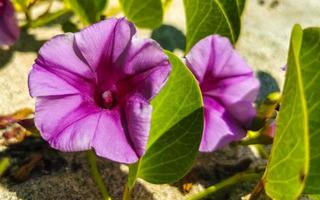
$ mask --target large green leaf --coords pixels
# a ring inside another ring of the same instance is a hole
[[[77,15],[83,24],[88,25],[98,21],[100,18],[100,16],[104,10],[107,5],[108,1],[109,0],[64,0],[67,6],[68,7]]]
[[[192,47],[195,44],[200,40],[205,37],[212,34],[219,34],[228,37],[232,43],[236,42],[239,36],[241,23],[240,16],[244,8],[245,0],[184,0],[185,11],[186,15],[187,31],[187,41],[186,52],[188,52]]]
[[[300,26],[295,26],[292,33],[288,58],[288,64],[281,108],[277,122],[277,125],[271,157],[265,174],[265,188],[268,195],[274,199],[289,200],[297,199],[303,189],[305,181],[303,177],[308,171],[309,162],[308,160],[309,154],[308,147],[308,123],[307,106],[305,98],[301,69],[299,58],[303,32]]]
[[[247,0],[236,0],[237,5],[238,9],[238,13],[241,15],[243,11],[245,6],[245,1]]]
[[[300,61],[302,68],[302,74],[304,83],[304,87],[308,110],[309,133],[310,155],[310,167],[305,189],[305,193],[314,194],[320,194],[320,53],[320,28],[308,28],[303,31],[303,41],[300,53]]]
[[[202,99],[199,87],[195,79],[189,70],[178,57],[167,51],[172,67],[172,71],[167,83],[156,98],[152,102],[154,110],[152,116],[151,130],[146,152],[139,163],[130,167],[131,172],[129,176],[129,186],[133,183],[135,178],[138,177],[152,183],[170,183],[178,180],[184,176],[191,167],[198,151],[202,135],[203,125],[203,116]]]
[[[300,26],[296,25],[293,29],[291,39],[288,60],[288,65],[280,113],[277,122],[277,127],[271,157],[265,175],[265,185],[267,194],[274,199],[297,199],[305,187],[305,193],[320,193],[320,175],[319,171],[320,167],[320,151],[318,138],[320,138],[320,76],[320,28],[314,28],[302,30]]]
[[[163,9],[161,0],[119,0],[119,1],[122,6],[124,12],[128,19],[134,22],[138,27],[145,28],[150,28],[152,29],[157,27],[161,25],[162,24],[163,14]]]

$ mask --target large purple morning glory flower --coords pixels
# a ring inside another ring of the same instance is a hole
[[[136,31],[134,25],[123,18],[118,20],[113,18],[99,22],[75,34],[66,34],[55,37],[43,45],[29,75],[29,85],[30,95],[37,98],[35,116],[35,122],[43,138],[54,148],[64,151],[79,151],[93,148],[99,156],[122,163],[134,163],[144,154],[150,128],[150,121],[152,108],[149,102],[160,90],[165,83],[171,68],[167,57],[157,43],[149,39],[140,39],[133,37]]]
[[[12,45],[19,37],[20,31],[17,22],[15,14],[15,11],[10,1],[8,0],[0,0],[0,46],[5,45]]]
[[[253,72],[243,59],[236,53],[228,39],[217,35],[213,35],[205,38],[200,41],[194,46],[186,57],[187,66],[191,69],[198,81],[202,92],[204,104],[204,130],[200,147],[200,151],[207,152],[215,150],[224,146],[229,143],[240,139],[246,135],[246,131],[256,113],[253,104],[258,94],[259,82],[254,76]]]

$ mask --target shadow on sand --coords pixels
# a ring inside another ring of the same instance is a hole
[[[92,200],[101,199],[99,192],[94,182],[91,177],[86,157],[86,153],[60,153],[50,148],[44,141],[39,138],[31,138],[17,145],[12,146],[6,150],[0,153],[0,157],[10,157],[12,162],[11,166],[6,174],[4,179],[1,179],[0,184],[16,194],[19,199],[28,200],[40,200],[44,199],[49,200]],[[98,160],[98,166],[112,198],[115,200],[122,199],[122,194],[124,186],[127,180],[127,174],[120,169],[120,164],[100,158]],[[14,177],[16,168],[30,161],[30,157],[35,154],[42,154],[42,158],[31,172],[27,179],[23,180],[18,180]],[[153,200],[153,195],[141,184],[137,183],[135,187],[132,199],[140,199]]]

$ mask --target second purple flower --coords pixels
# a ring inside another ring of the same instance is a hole
[[[161,89],[168,77],[171,68],[167,57],[157,43],[149,39],[138,39],[134,37],[136,31],[134,25],[124,19],[111,19],[100,22],[89,27],[78,33],[57,36],[45,44],[40,50],[32,70],[29,75],[29,88],[31,96],[37,98],[36,107],[35,122],[43,138],[49,142],[52,147],[64,151],[80,151],[94,148],[98,155],[122,163],[134,163],[144,154],[149,135],[152,108],[149,102]]]
[[[233,48],[233,47],[227,38],[216,35],[212,35],[201,40],[194,46],[186,57],[187,66],[189,67],[197,79],[199,83],[203,97],[204,105],[204,129],[200,147],[200,151],[207,152],[220,148],[233,141],[239,140],[246,135],[247,128],[249,127],[256,112],[253,104],[257,96],[259,89],[259,81],[256,79],[252,70]]]

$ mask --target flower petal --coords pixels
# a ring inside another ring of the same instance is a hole
[[[98,70],[97,68],[101,66],[106,69],[108,68],[110,64],[118,58],[125,49],[130,42],[132,37],[136,31],[132,23],[129,22],[124,18],[119,19],[113,18],[96,23],[90,26],[76,34],[76,42],[83,56],[94,71]]]
[[[0,3],[0,13],[0,46],[3,45],[11,45],[19,38],[20,30],[18,26],[17,20],[15,15],[15,11],[10,1],[9,0],[5,0],[1,2]]]
[[[146,99],[149,101],[160,92],[160,91],[165,84],[168,79],[169,74],[171,69],[169,63],[168,65],[160,66],[148,71],[146,74],[138,76],[135,77],[135,81],[140,79],[140,81],[136,81],[140,84],[137,84],[135,89],[135,93],[139,93],[141,95]]]
[[[34,64],[32,69],[29,75],[28,81],[30,94],[32,97],[49,96],[56,95],[60,95],[75,94],[79,93],[79,90],[74,87],[67,82],[63,79],[55,74],[50,72],[44,68],[36,64]]]
[[[67,74],[73,77],[81,77],[85,80],[89,79],[91,80],[95,80],[94,74],[91,69],[86,63],[85,61],[79,53],[79,49],[75,46],[75,38],[74,34],[70,33],[65,34],[56,36],[44,44],[39,51],[39,56],[35,63],[47,69],[53,70],[57,73]]]
[[[244,75],[253,73],[251,69],[235,50],[234,50],[232,45],[227,38],[216,35],[212,35],[205,38],[201,40],[194,46],[186,57],[188,67],[190,68],[197,78],[200,84],[201,84],[208,79],[214,79],[216,80],[222,78]]]
[[[205,38],[196,44],[191,50],[186,59],[187,65],[195,75],[199,83],[203,95],[207,98],[224,108],[223,115],[214,115],[218,124],[208,125],[205,131],[207,134],[203,137],[206,137],[205,141],[209,141],[208,138],[215,137],[215,132],[218,132],[222,141],[220,142],[214,138],[210,138],[219,143],[226,144],[226,141],[232,141],[232,133],[235,133],[234,140],[237,139],[238,133],[233,131],[240,131],[240,136],[243,131],[233,127],[238,126],[244,129],[249,127],[256,112],[253,103],[258,95],[259,85],[259,81],[255,78],[252,70],[234,49],[232,45],[227,38],[216,35],[212,35]],[[218,110],[214,111],[217,107],[208,108],[211,104],[207,104],[207,110],[210,109],[212,114],[213,113],[221,112]],[[216,130],[210,131],[209,128],[215,128],[215,126],[222,126],[221,130],[217,131]],[[214,118],[210,114],[206,114],[205,118]],[[221,125],[225,123],[225,127]],[[224,130],[225,135],[222,134]]]
[[[250,125],[251,121],[256,114],[255,108],[253,107],[253,103],[256,99],[258,94],[259,85],[259,81],[252,75],[247,75],[245,76],[240,76],[232,78],[222,79],[217,82],[217,81],[212,80],[214,87],[210,86],[209,82],[206,83],[208,87],[213,87],[210,89],[206,88],[204,94],[213,98],[220,102],[227,108],[229,113],[233,115],[234,118],[243,124],[247,127]]]
[[[97,125],[101,112],[96,112],[98,113],[90,114],[74,122],[65,128],[61,133],[56,135],[48,140],[50,146],[56,149],[66,152],[80,151],[87,150],[91,149],[91,143],[92,139],[94,136]]]
[[[36,64],[49,72],[54,74],[59,77],[70,85],[79,90],[85,94],[93,94],[92,86],[95,82],[95,76],[90,67],[86,64],[81,56],[78,51],[79,51],[75,45],[74,40],[74,34],[69,33],[69,34],[60,35],[55,37],[49,41],[44,44],[40,49],[38,58],[36,60]],[[45,76],[41,78],[46,78]],[[43,95],[42,93],[38,95]]]
[[[145,152],[149,134],[151,121],[152,106],[142,97],[135,95],[130,98],[126,103],[126,107],[125,111],[126,119],[127,129],[135,151],[139,157],[143,156]]]
[[[123,122],[121,116],[120,108],[115,108],[112,110],[104,110],[101,114],[100,118],[97,125],[94,137],[92,141],[92,147],[94,148],[97,155],[114,161],[127,164],[136,162],[139,158],[134,149],[132,148],[130,140],[125,133],[125,129],[123,127]]]
[[[165,83],[168,78],[171,68],[168,58],[164,53],[160,46],[154,41],[149,39],[139,39],[133,38],[130,47],[129,47],[124,59],[118,61],[116,64],[121,66],[114,68],[117,70],[115,74],[118,74],[121,81],[118,82],[118,89],[122,91],[122,93],[128,93],[129,91],[124,90],[131,90],[132,93],[138,93],[148,100],[152,99],[161,89]]]
[[[246,130],[239,125],[228,112],[224,107],[214,100],[212,98],[204,97],[204,113],[205,117],[204,130],[200,147],[200,151],[205,152],[209,152],[221,148],[232,141],[236,141],[240,139],[245,136]]]
[[[99,111],[100,109],[94,105],[94,103],[89,101],[84,97],[80,95],[70,95],[66,96],[62,96],[44,97],[37,98],[35,113],[35,123],[42,136],[45,140],[49,141],[60,134],[69,126],[87,116],[91,114]]]
[[[227,108],[229,113],[233,115],[234,118],[243,124],[247,127],[249,126],[252,120],[256,113],[255,109],[253,106],[253,102],[255,101],[258,94],[259,82],[253,75],[244,75],[246,76],[241,76],[230,78],[222,79],[215,83],[211,84],[215,86],[213,89],[205,91],[204,94],[213,98],[220,102]]]

